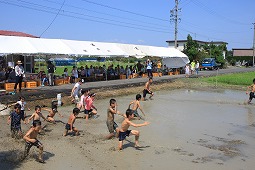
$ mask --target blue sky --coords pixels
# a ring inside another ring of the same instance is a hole
[[[166,40],[174,40],[174,23],[170,21],[170,11],[175,7],[175,0],[73,0],[0,0],[0,30],[6,30],[19,31],[46,38],[55,38],[79,40],[126,43],[160,46],[167,46]],[[189,33],[195,39],[203,41],[223,41],[228,43],[228,49],[237,48],[251,48],[253,43],[253,24],[255,21],[255,0],[249,0],[237,1],[229,0],[179,0],[180,16],[178,39],[186,39]]]

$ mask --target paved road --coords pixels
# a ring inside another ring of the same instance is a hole
[[[28,101],[31,96],[34,100],[34,97],[39,96],[39,95],[44,98],[51,98],[55,97],[59,93],[70,95],[70,92],[74,84],[65,84],[67,85],[55,86],[49,86],[39,87],[32,89],[24,89],[22,93],[21,93]],[[115,80],[105,81],[89,82],[82,84],[82,88],[96,89],[100,88],[111,89],[123,87],[135,86],[144,85],[145,83],[148,79],[146,78],[137,78],[133,79],[127,79]],[[231,67],[227,69],[214,70],[202,71],[199,72],[199,77],[204,76],[202,77],[213,76],[223,74],[235,73],[242,72],[248,72],[255,71],[255,68],[251,67],[249,68]],[[165,82],[170,82],[175,80],[176,79],[185,78],[185,77],[184,73],[180,75],[164,76],[160,77],[155,77],[154,79],[154,83]],[[17,93],[16,95],[8,95],[0,96],[0,103],[12,102],[17,100],[17,94],[18,96],[21,94]]]

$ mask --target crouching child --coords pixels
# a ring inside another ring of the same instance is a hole
[[[68,132],[69,131],[73,133],[74,132],[77,137],[79,134],[79,133],[78,129],[73,126],[77,116],[78,116],[78,115],[80,111],[80,109],[76,108],[74,108],[73,111],[73,113],[69,116],[68,123],[66,123],[65,127],[65,131],[63,135],[63,136],[67,136]]]

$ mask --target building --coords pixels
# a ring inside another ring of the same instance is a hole
[[[229,44],[227,42],[219,41],[206,41],[192,40],[195,41],[197,43],[199,44],[197,45],[207,45],[211,44],[217,46],[227,44],[225,45]],[[188,40],[177,40],[177,49],[181,51],[183,51],[186,45],[187,41]],[[165,41],[167,42],[169,47],[174,48],[175,46],[175,41],[173,40],[169,40],[171,41]],[[226,51],[223,51],[223,56],[225,60]]]
[[[248,56],[252,57],[253,55],[253,49],[252,48],[246,49],[235,48],[234,50],[234,48],[232,49],[233,53],[233,57],[248,57]]]

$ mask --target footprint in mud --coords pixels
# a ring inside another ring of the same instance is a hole
[[[155,150],[155,154],[157,155],[165,153],[165,150]]]

